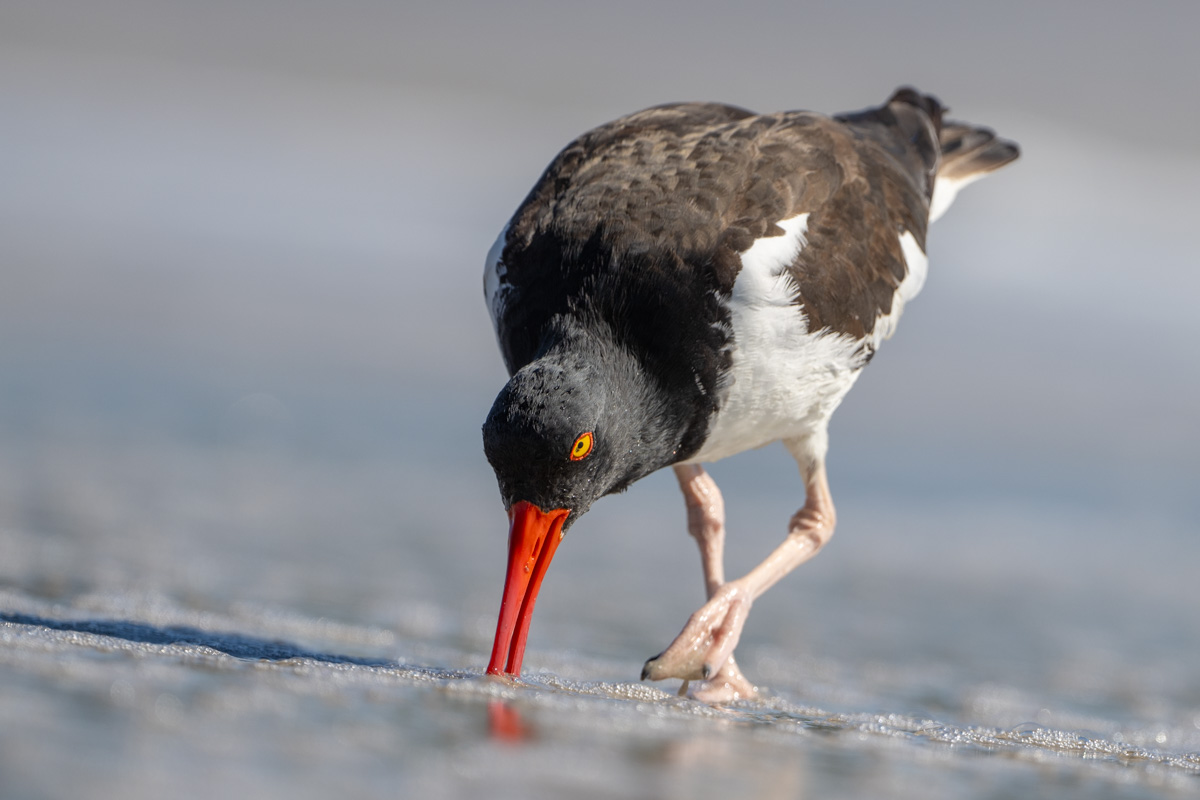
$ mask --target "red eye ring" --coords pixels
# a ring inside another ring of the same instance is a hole
[[[577,461],[584,459],[591,453],[594,445],[594,438],[593,433],[589,431],[579,435],[572,446],[569,456],[570,460]]]

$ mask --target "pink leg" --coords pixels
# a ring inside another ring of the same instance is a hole
[[[723,552],[725,535],[723,498],[714,480],[700,465],[678,465],[675,470],[687,508],[689,533],[696,541],[700,551],[707,598],[711,599],[724,583]],[[702,677],[704,682],[689,691],[689,681],[685,678],[680,693],[708,702],[726,702],[755,695],[757,689],[741,674],[732,654],[715,674]]]
[[[806,488],[806,503],[791,519],[787,538],[767,558],[742,578],[724,583],[721,562],[723,539],[723,504],[714,482],[701,468],[687,465],[675,468],[689,506],[689,529],[700,543],[710,597],[708,602],[691,616],[683,630],[663,653],[647,662],[642,677],[656,680],[672,677],[714,683],[729,663],[753,601],[795,567],[813,557],[833,535],[836,519],[824,466],[825,436],[821,435],[786,443],[800,465]],[[729,689],[724,691],[723,700],[739,696],[738,688],[753,688],[733,665],[733,672],[741,682],[732,681]],[[722,687],[712,686],[715,691],[703,698],[718,703],[722,698]]]

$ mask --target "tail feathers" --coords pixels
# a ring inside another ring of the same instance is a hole
[[[1020,155],[1016,143],[998,138],[991,129],[944,119],[946,109],[937,98],[909,87],[898,88],[884,105],[858,112],[837,115],[835,118],[882,147],[907,168],[926,198],[930,198],[929,221],[934,221],[944,213],[962,187],[1011,162]]]
[[[954,122],[946,122],[940,133],[940,141],[942,160],[938,170],[938,178],[960,180],[975,174],[986,174],[1007,164],[1019,157],[1019,148],[1015,143],[998,138],[991,129]]]
[[[934,221],[946,211],[961,188],[1017,159],[1019,155],[1019,148],[1015,143],[997,137],[993,131],[987,128],[947,120],[942,126],[939,134],[941,155],[930,205],[930,222]]]

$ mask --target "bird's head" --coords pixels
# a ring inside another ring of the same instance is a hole
[[[488,673],[518,675],[538,591],[555,551],[565,532],[599,497],[627,485],[628,463],[620,454],[628,450],[629,426],[611,405],[611,382],[594,363],[575,357],[551,356],[537,360],[517,372],[500,392],[483,426],[484,451],[496,474],[500,492],[510,520],[509,553],[501,611]]]
[[[674,460],[687,418],[673,407],[670,394],[650,378],[640,362],[607,331],[564,324],[550,333],[538,356],[515,372],[499,394],[483,426],[484,451],[496,474],[500,493],[510,521],[509,553],[502,605],[488,674],[519,674],[535,600],[548,566],[566,530],[602,496],[622,490],[638,479]]]
[[[579,364],[574,369],[555,360],[539,359],[516,373],[500,392],[483,426],[484,451],[496,474],[501,495],[507,509],[522,501],[546,510],[565,509],[571,512],[570,524],[610,488],[614,472],[613,431],[621,422],[608,419],[606,384],[593,370]]]

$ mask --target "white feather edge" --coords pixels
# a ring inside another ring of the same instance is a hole
[[[485,259],[484,280],[484,290],[485,298],[494,329],[498,333],[499,320],[502,313],[509,289],[505,280],[507,270],[502,259],[503,252],[510,223],[506,223],[491,247]]]
[[[890,312],[877,318],[872,333],[872,345],[876,348],[894,333],[906,304],[920,292],[924,285],[928,272],[928,258],[911,232],[906,230],[898,237],[906,267],[906,276],[897,287]]]

